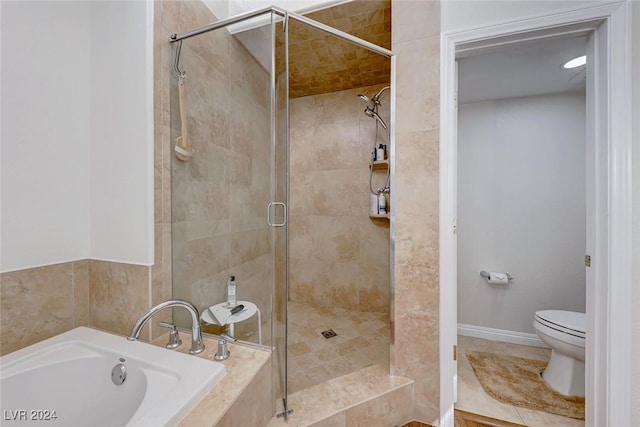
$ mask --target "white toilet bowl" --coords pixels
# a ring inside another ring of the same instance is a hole
[[[545,381],[551,388],[560,393],[566,395],[584,396],[585,385],[585,341],[586,319],[585,313],[557,310],[544,310],[535,312],[534,321],[534,327],[539,338],[552,349],[550,361],[542,376]]]

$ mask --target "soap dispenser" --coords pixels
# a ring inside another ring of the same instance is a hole
[[[235,307],[236,303],[236,289],[235,276],[233,275],[229,277],[227,285],[227,306],[230,307]]]
[[[379,214],[385,214],[387,213],[386,204],[386,200],[384,192],[385,191],[381,191],[378,196],[378,210]]]
[[[378,199],[378,195],[373,193],[371,193],[370,198],[370,214],[377,215],[379,212],[378,204],[379,205]]]

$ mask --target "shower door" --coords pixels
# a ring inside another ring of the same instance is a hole
[[[281,43],[276,50],[275,36],[277,26],[283,31],[270,9],[251,16],[258,24],[246,30],[235,25],[248,19],[233,19],[216,22],[207,29],[196,29],[194,34],[176,34],[172,48],[176,61],[171,82],[171,155],[172,291],[173,297],[192,301],[201,312],[214,305],[227,302],[227,280],[235,275],[237,303],[253,303],[258,309],[250,319],[232,325],[221,326],[203,317],[203,332],[212,334],[231,333],[239,341],[267,347],[272,351],[274,411],[279,410],[286,394],[287,198],[287,84],[285,52]],[[175,310],[172,322],[189,329],[191,320],[182,310]],[[181,7],[192,8],[191,14],[210,13],[198,2],[184,2]],[[175,147],[186,142],[193,151],[192,156],[183,156]]]
[[[272,122],[273,159],[272,164],[273,171],[272,182],[273,199],[277,202],[272,205],[268,213],[273,235],[274,250],[273,309],[273,328],[274,344],[272,350],[273,391],[275,396],[275,411],[277,416],[284,417],[288,414],[287,395],[287,343],[288,281],[288,229],[289,173],[289,94],[288,51],[287,47],[288,29],[278,14],[272,13],[271,29],[272,47]],[[272,214],[276,219],[271,219]]]

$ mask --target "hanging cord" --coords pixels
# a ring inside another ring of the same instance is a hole
[[[377,191],[374,191],[372,183],[373,169],[374,160],[377,147],[378,133],[379,127],[380,125],[376,119],[376,130],[375,134],[373,152],[371,157],[370,155],[370,167],[369,186],[371,194],[378,195],[384,192],[389,192],[390,174],[390,165],[387,165],[387,174],[384,186],[382,188],[378,188]],[[375,113],[377,114],[378,106],[377,103],[374,108]],[[387,132],[387,142],[389,142],[390,138],[388,131]]]

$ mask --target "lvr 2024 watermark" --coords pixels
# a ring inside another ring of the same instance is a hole
[[[40,410],[12,409],[7,410],[3,410],[3,420],[10,421],[55,421],[58,417],[55,410]]]

